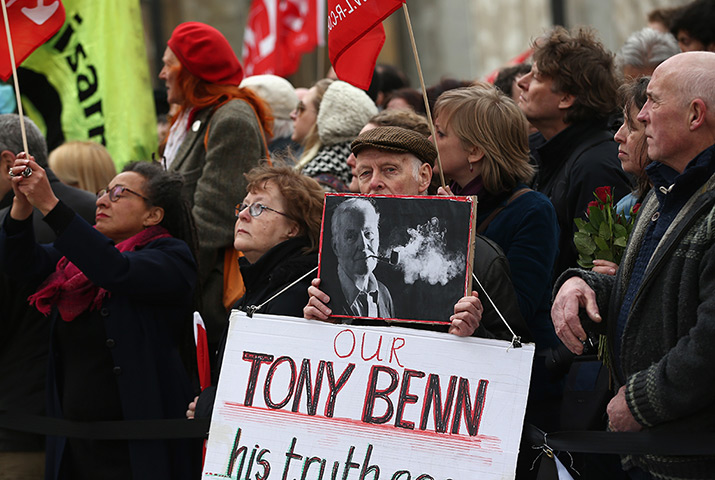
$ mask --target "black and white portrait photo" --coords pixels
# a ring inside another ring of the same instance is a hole
[[[323,291],[330,296],[329,306],[336,317],[369,318],[411,322],[448,323],[456,302],[471,289],[471,268],[473,253],[473,222],[474,206],[470,198],[415,197],[340,194],[326,194],[319,261],[319,275]]]

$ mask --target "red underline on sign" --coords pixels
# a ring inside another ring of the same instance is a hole
[[[262,423],[265,427],[267,422],[276,427],[290,429],[303,428],[329,438],[333,433],[337,436],[351,435],[372,441],[385,435],[390,435],[390,440],[407,445],[411,449],[432,452],[440,448],[455,450],[474,455],[473,459],[491,463],[491,457],[478,457],[477,451],[492,455],[502,453],[500,437],[483,435],[469,436],[460,434],[456,435],[425,430],[400,428],[390,424],[369,424],[358,420],[343,418],[330,418],[297,412],[253,406],[249,407],[235,402],[225,402],[220,411],[224,418],[238,421]],[[466,432],[466,425],[462,424],[462,429]]]

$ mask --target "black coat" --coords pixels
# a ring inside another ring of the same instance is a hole
[[[313,252],[306,255],[302,251],[309,246],[308,239],[304,237],[297,237],[285,241],[265,253],[254,265],[242,257],[238,261],[246,290],[244,296],[232,307],[246,312],[249,306],[257,306],[269,299],[283,288],[317,266],[317,252]],[[304,308],[309,299],[307,291],[311,281],[316,275],[308,276],[259,309],[259,313],[302,317]]]
[[[0,328],[3,333],[0,337],[0,410],[39,415],[45,415],[45,387],[50,330],[50,323],[34,307],[30,307],[26,298],[34,292],[42,279],[30,279],[25,282],[0,272]],[[55,195],[88,222],[94,225],[96,205],[96,197],[91,193],[66,185],[59,180],[49,168],[45,172]],[[0,451],[35,451],[44,449],[44,437],[6,430],[0,430]],[[33,214],[33,224],[36,240],[40,243],[49,243],[55,240],[55,233],[42,219],[42,214],[36,209]],[[0,210],[0,225],[9,211],[12,201],[12,192],[6,197],[8,207]]]
[[[572,240],[575,229],[574,218],[584,218],[589,202],[595,200],[594,192],[597,187],[611,186],[614,194],[614,204],[631,191],[631,181],[622,169],[618,156],[618,145],[613,139],[613,133],[603,124],[595,122],[571,125],[547,141],[539,132],[530,135],[529,141],[532,155],[538,166],[538,171],[533,188],[547,196],[551,201],[555,209],[560,230],[559,251],[554,270],[554,279],[568,268],[577,267],[578,253]]]
[[[186,243],[174,238],[157,239],[132,252],[119,252],[110,240],[92,227],[61,202],[44,218],[59,234],[53,245],[40,245],[33,242],[32,221],[14,222],[7,218],[0,233],[0,267],[18,278],[47,278],[63,254],[94,283],[110,292],[99,309],[87,313],[105,335],[93,336],[87,344],[93,351],[103,353],[102,358],[86,358],[84,363],[96,366],[97,379],[114,378],[121,418],[128,420],[142,420],[184,417],[186,406],[194,394],[192,385],[179,354],[179,337],[184,329],[190,330],[193,292],[196,284],[196,263]],[[127,441],[133,478],[192,478],[195,466],[192,452],[193,442],[181,440],[169,441]],[[48,383],[48,412],[50,416],[67,417],[64,411],[69,403],[61,395],[61,384],[69,376],[59,359],[61,346],[57,334],[58,314],[54,308],[48,322],[52,327]],[[57,478],[67,442],[65,438],[48,436],[46,478]],[[97,386],[89,378],[83,391],[74,392],[73,401],[81,396],[107,398],[112,392],[97,391]],[[93,418],[90,420],[112,420],[116,418]],[[99,447],[98,451],[107,452],[106,448]],[[96,410],[101,414],[101,404]],[[80,356],[85,352],[74,352]]]

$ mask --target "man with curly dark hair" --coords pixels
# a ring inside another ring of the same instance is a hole
[[[715,0],[697,0],[684,6],[677,10],[670,22],[670,31],[676,38],[680,47],[683,52],[692,51],[708,51],[715,52]]]
[[[615,73],[614,58],[589,29],[580,28],[570,32],[560,26],[532,42],[534,50],[532,69],[518,81],[521,91],[518,104],[530,122],[538,131],[530,136],[530,146],[533,159],[539,168],[533,187],[548,196],[555,207],[560,228],[559,253],[554,272],[556,276],[568,268],[577,266],[577,252],[573,242],[574,218],[583,216],[596,188],[602,186],[611,186],[617,200],[630,191],[629,180],[621,168],[618,158],[618,147],[613,138],[614,133],[609,127],[609,119],[616,110],[618,81]]]

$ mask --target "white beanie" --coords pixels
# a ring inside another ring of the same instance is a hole
[[[279,119],[290,119],[290,114],[297,106],[299,99],[292,84],[287,80],[281,77],[274,75],[267,74],[263,75],[255,75],[244,78],[239,87],[248,87],[261,97],[271,108],[274,118]]]
[[[343,81],[337,80],[330,84],[321,100],[317,120],[318,131],[321,143],[325,145],[332,145],[343,142],[354,140],[361,130],[378,111],[377,107],[371,98],[363,91]]]

